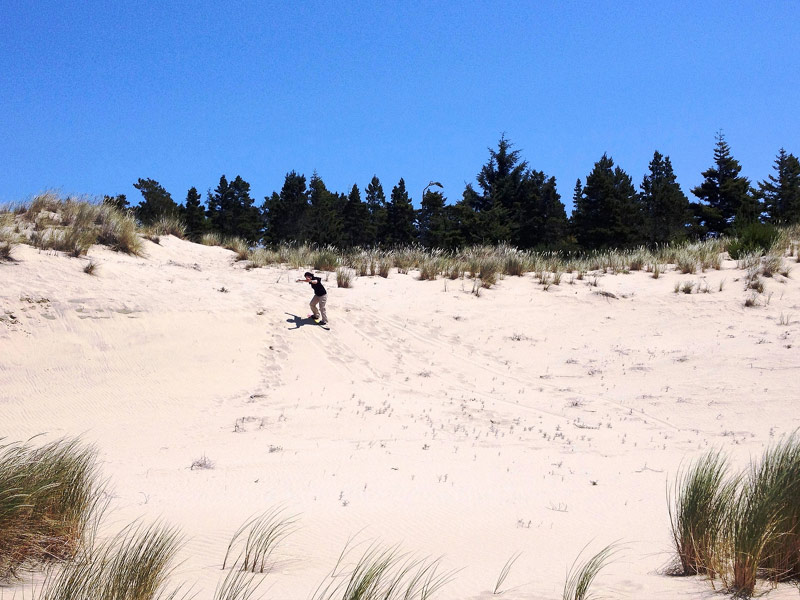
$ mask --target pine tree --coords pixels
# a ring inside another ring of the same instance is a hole
[[[309,182],[309,206],[308,213],[309,217],[306,221],[307,227],[305,238],[309,242],[320,245],[342,246],[343,242],[342,229],[343,229],[342,218],[343,209],[345,201],[338,195],[329,191],[318,174],[314,172]]]
[[[421,206],[417,213],[417,219],[419,240],[426,248],[444,248],[446,243],[447,227],[447,218],[445,212],[445,199],[441,191],[426,190],[421,202]]]
[[[365,202],[367,206],[369,214],[369,219],[368,228],[366,233],[367,243],[372,246],[377,246],[383,244],[387,235],[387,214],[386,197],[380,181],[377,176],[373,176],[369,184],[365,190]]]
[[[688,199],[682,191],[674,173],[670,159],[655,151],[649,166],[650,172],[644,176],[641,186],[640,198],[644,215],[644,227],[645,241],[650,244],[664,244],[686,238],[687,226],[690,217]]]
[[[618,167],[614,167],[613,159],[604,154],[587,177],[586,183],[577,199],[572,221],[578,243],[585,249],[596,249],[616,247],[631,247],[641,242],[641,212],[630,176]]]
[[[692,193],[701,200],[705,202],[705,206],[692,206],[699,227],[711,234],[724,234],[733,226],[738,213],[740,221],[750,220],[755,212],[760,212],[754,204],[748,179],[739,175],[741,168],[737,160],[731,156],[730,148],[723,135],[720,131],[716,137],[717,141],[714,152],[714,166],[703,172],[704,183],[692,189]]]
[[[521,199],[516,206],[517,234],[514,241],[517,246],[524,248],[538,247],[551,249],[560,247],[567,237],[568,223],[565,208],[556,189],[556,182],[554,177],[549,177],[540,171],[527,171],[524,176]]]
[[[284,183],[280,193],[273,193],[270,197],[266,198],[262,209],[266,228],[264,239],[269,242],[276,243],[287,241],[303,241],[302,237],[305,227],[306,213],[308,209],[308,200],[305,176],[292,171],[286,174]]]
[[[367,204],[361,201],[360,192],[358,186],[354,184],[348,196],[344,206],[343,221],[343,244],[348,247],[359,246],[364,246],[370,244],[373,240],[370,239],[368,230],[369,222],[369,210]]]
[[[206,230],[207,224],[201,196],[194,186],[188,190],[183,213],[183,218],[186,225],[186,234],[189,240],[198,241],[202,235]]]
[[[251,243],[255,243],[261,238],[262,230],[262,222],[259,209],[254,205],[254,201],[250,194],[250,184],[238,175],[230,184],[229,189],[232,215],[230,235],[241,238]]]
[[[162,217],[176,217],[179,213],[179,207],[173,200],[171,196],[157,181],[150,179],[140,179],[132,186],[141,192],[143,199],[141,203],[137,206],[135,210],[137,218],[145,225],[149,225],[154,223]]]
[[[128,202],[125,194],[120,194],[115,196],[111,196],[105,195],[103,199],[103,204],[109,205],[118,210],[122,212],[126,212],[129,208]]]
[[[769,222],[777,224],[793,224],[800,223],[800,162],[797,157],[781,148],[775,162],[774,168],[777,176],[769,175],[767,179],[758,183],[759,189],[758,194],[764,203],[764,207]]]
[[[233,221],[234,217],[233,206],[233,191],[230,186],[224,173],[220,178],[219,182],[213,193],[209,190],[207,196],[207,204],[206,215],[211,230],[224,236],[231,236],[234,228]]]
[[[390,197],[390,201],[387,207],[387,235],[386,244],[404,246],[412,243],[416,237],[416,231],[414,227],[415,212],[405,186],[405,182],[402,177],[397,185],[393,187]]]

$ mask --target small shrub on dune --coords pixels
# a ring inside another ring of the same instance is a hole
[[[98,264],[93,261],[89,261],[83,268],[83,272],[89,275],[96,275],[96,271],[98,266]]]
[[[505,257],[503,261],[503,273],[510,276],[522,276],[526,271],[526,262],[520,255],[515,253],[516,254],[510,254]]]
[[[212,232],[208,233],[204,233],[201,237],[199,242],[203,245],[210,246],[222,246],[222,239],[220,234],[216,232]]]
[[[181,239],[185,239],[186,235],[186,226],[182,219],[176,216],[166,215],[162,215],[153,226],[160,235],[172,235]]]
[[[51,213],[58,213],[62,205],[62,201],[56,193],[52,191],[47,191],[34,197],[22,214],[27,221],[35,222],[40,214],[44,212]]]
[[[98,243],[109,246],[112,250],[136,256],[141,256],[143,252],[143,245],[138,233],[135,220],[129,213],[121,211],[110,205],[101,205],[99,209],[99,224]]]
[[[764,256],[761,262],[761,272],[766,277],[771,277],[775,274],[781,272],[783,265],[783,259],[781,256],[769,254],[769,255]]]
[[[385,257],[377,263],[378,275],[383,278],[388,278],[390,271],[392,267],[392,262],[390,257]]]
[[[429,259],[423,261],[420,267],[419,280],[435,280],[439,273],[439,262],[433,259]]]
[[[340,267],[336,269],[336,273],[337,287],[342,288],[352,288],[352,270],[346,267]]]
[[[738,260],[742,255],[755,253],[762,255],[770,251],[774,244],[779,240],[780,234],[778,228],[772,225],[759,223],[753,223],[739,229],[736,237],[728,242],[727,246],[727,250],[731,259]]]
[[[4,240],[0,239],[0,261],[4,261],[9,262],[13,260],[13,246],[10,240]]]
[[[158,524],[145,527],[137,524],[128,527],[110,540],[98,547],[79,554],[59,571],[52,574],[45,583],[39,600],[174,600],[180,592],[180,588],[167,590],[167,579],[172,573],[175,556],[181,544],[180,537],[176,530]]]
[[[227,249],[232,251],[236,254],[235,259],[237,262],[247,260],[250,256],[250,247],[246,241],[238,237],[233,237],[225,240],[222,245]]]
[[[312,261],[311,263],[314,269],[320,271],[335,271],[340,263],[338,254],[335,248],[331,247],[326,247],[313,253]]]
[[[674,547],[680,566],[680,574],[685,575],[707,574],[712,575],[722,569],[720,551],[725,520],[735,499],[735,481],[728,480],[727,458],[720,451],[712,451],[703,456],[678,475],[668,495],[669,516]]]

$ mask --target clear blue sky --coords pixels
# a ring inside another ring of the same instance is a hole
[[[744,172],[753,182],[768,177],[779,148],[800,155],[800,4],[796,1],[646,2],[491,1],[315,2],[69,2],[0,0],[0,202],[19,201],[45,189],[97,196],[125,193],[133,204],[142,198],[132,185],[139,177],[156,179],[181,203],[192,185],[205,194],[224,174],[250,181],[256,202],[280,187],[290,169],[310,176],[315,169],[332,191],[348,192],[355,182],[362,190],[376,173],[388,193],[402,176],[415,203],[429,180],[439,180],[449,201],[458,201],[504,132],[533,168],[554,176],[569,212],[575,179],[584,179],[605,152],[639,184],[655,149],[669,156],[686,195],[712,163],[715,132],[722,129]]]

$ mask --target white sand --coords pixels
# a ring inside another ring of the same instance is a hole
[[[164,237],[159,246],[146,241],[147,258],[131,257],[93,246],[89,256],[101,264],[94,278],[81,272],[86,261],[17,246],[15,263],[0,263],[0,435],[15,441],[45,432],[44,440],[77,435],[97,446],[114,496],[104,529],[111,534],[136,518],[177,524],[187,537],[173,581],[193,583],[199,600],[212,597],[229,537],[249,516],[278,505],[299,516],[299,529],[276,550],[276,562],[262,589],[266,598],[308,599],[333,566],[348,538],[397,546],[418,556],[442,557],[443,569],[459,571],[437,595],[441,600],[490,597],[502,567],[514,553],[522,552],[503,585],[506,599],[559,599],[567,569],[585,545],[591,553],[618,539],[625,549],[599,576],[594,589],[610,598],[716,598],[709,581],[662,575],[671,558],[666,492],[680,465],[710,447],[723,447],[741,468],[772,441],[800,426],[797,380],[800,370],[800,272],[765,280],[769,305],[745,309],[744,273],[728,260],[722,270],[683,276],[671,270],[656,281],[647,274],[603,275],[569,284],[570,275],[545,292],[532,276],[505,279],[476,298],[470,281],[416,281],[416,273],[355,279],[353,289],[337,289],[334,276],[328,281],[330,330],[291,321],[309,313],[310,286],[293,282],[303,271],[277,268],[248,270],[228,251]],[[676,281],[706,281],[712,294],[673,294]],[[212,470],[192,470],[189,466],[204,455],[215,464]],[[773,590],[771,598],[798,597],[795,586]]]

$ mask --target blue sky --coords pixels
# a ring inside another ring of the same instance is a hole
[[[795,0],[766,2],[382,2],[65,2],[0,0],[0,202],[21,201],[45,189],[92,196],[125,193],[134,204],[142,198],[132,185],[139,177],[156,179],[180,202],[192,185],[205,194],[224,174],[250,181],[255,202],[281,187],[286,172],[319,173],[330,190],[348,192],[355,182],[362,190],[376,173],[388,193],[402,176],[415,204],[428,181],[439,180],[449,201],[457,201],[504,133],[533,168],[557,177],[559,193],[570,211],[573,187],[605,152],[639,184],[655,149],[671,157],[679,181],[688,196],[713,161],[714,134],[720,129],[752,182],[767,178],[780,147],[800,155],[800,6]]]

